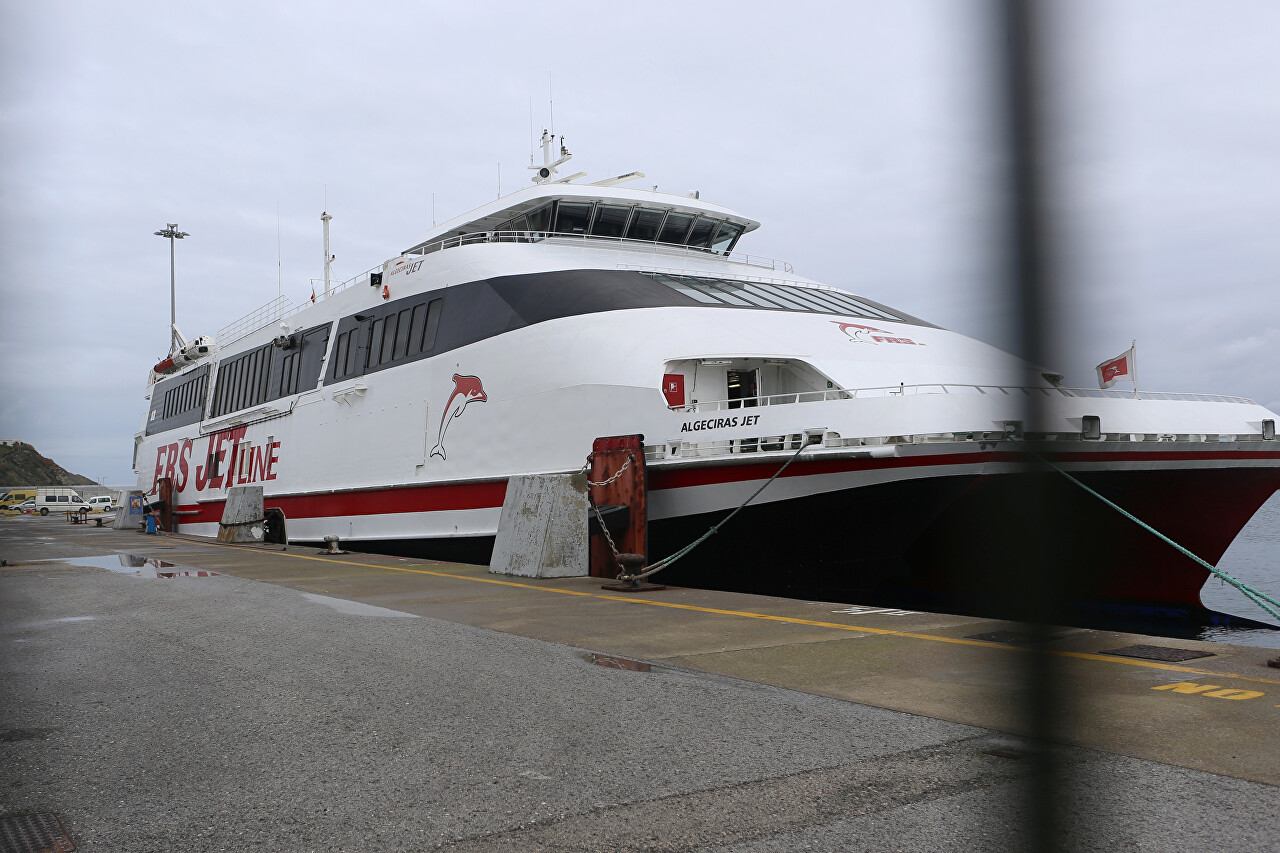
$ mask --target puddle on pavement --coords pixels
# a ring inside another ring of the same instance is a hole
[[[415,614],[404,612],[348,600],[308,593],[302,593],[303,597],[314,602],[328,607],[338,612],[350,615],[358,615],[388,618],[420,618]]]
[[[125,554],[113,554],[104,556],[65,558],[47,562],[60,562],[75,566],[99,568],[119,573],[136,575],[140,577],[169,579],[179,577],[215,577],[219,574],[215,572],[195,569],[171,562],[141,555]]]

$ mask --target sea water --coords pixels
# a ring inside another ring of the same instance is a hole
[[[1280,492],[1276,492],[1260,509],[1244,528],[1217,564],[1222,571],[1275,599],[1280,600]],[[1269,623],[1278,622],[1231,585],[1211,576],[1202,589],[1201,597],[1203,605],[1212,610],[1246,617]],[[1248,645],[1280,648],[1280,632],[1254,629],[1206,628],[1200,635],[1201,639]]]

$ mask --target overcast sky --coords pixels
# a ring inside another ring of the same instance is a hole
[[[0,189],[0,437],[23,439],[71,470],[112,483],[131,482],[131,437],[142,421],[147,368],[168,351],[169,251],[153,232],[174,221],[192,236],[177,244],[177,322],[188,338],[211,333],[282,293],[301,302],[322,272],[320,212],[328,204],[338,279],[351,277],[408,247],[432,224],[432,196],[441,222],[481,204],[503,193],[529,184],[530,101],[538,128],[548,121],[548,76],[553,82],[555,127],[591,180],[640,169],[663,191],[693,191],[764,223],[740,248],[790,261],[797,271],[1002,346],[1008,341],[995,282],[1001,270],[992,40],[985,1],[880,2],[406,3],[97,3],[5,3],[0,34],[4,158]],[[1070,300],[1068,343],[1054,365],[1073,385],[1092,385],[1094,365],[1138,342],[1142,388],[1239,394],[1280,410],[1280,2],[1074,1],[1053,7],[1052,139],[1059,281]]]

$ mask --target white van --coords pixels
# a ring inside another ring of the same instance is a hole
[[[95,512],[100,511],[105,512],[113,510],[115,508],[113,495],[100,495],[87,498],[86,504],[90,510]]]
[[[37,488],[35,499],[39,514],[45,517],[51,512],[79,511],[83,508],[88,509],[88,505],[73,488],[58,487],[60,488]]]

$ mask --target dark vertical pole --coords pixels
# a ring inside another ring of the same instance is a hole
[[[997,0],[996,35],[1003,53],[1000,71],[1004,117],[1005,177],[1009,265],[1005,295],[1016,329],[1017,353],[1036,366],[1051,364],[1053,328],[1050,321],[1051,267],[1048,260],[1043,178],[1042,108],[1045,95],[1043,57],[1037,24],[1038,0]],[[1061,848],[1059,806],[1066,792],[1053,745],[1058,739],[1062,718],[1060,667],[1055,655],[1019,655],[1024,693],[1021,726],[1036,744],[1030,755],[1031,771],[1025,790],[1027,849],[1052,852]],[[999,581],[1019,597],[1030,632],[1047,642],[1051,624],[1059,624],[1065,567],[1061,561],[1050,558],[1038,565],[1004,565],[997,568]],[[1051,551],[1042,545],[1060,534],[1067,521],[1053,500],[1050,484],[1029,456],[1019,472],[1021,516],[1011,534],[1012,555]],[[1023,417],[1025,439],[1035,448],[1034,432],[1042,431],[1044,397],[1028,396]]]

